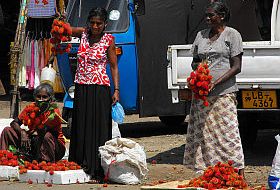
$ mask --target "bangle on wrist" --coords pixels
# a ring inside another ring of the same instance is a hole
[[[119,88],[115,88],[114,91],[120,91]]]

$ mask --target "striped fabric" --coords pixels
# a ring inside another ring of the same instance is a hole
[[[244,169],[244,156],[238,127],[237,112],[236,104],[237,105],[235,93],[231,93],[221,96],[216,96],[208,97],[209,102],[209,106],[206,108],[201,100],[194,100],[192,101],[189,124],[186,139],[186,143],[184,157],[184,165],[187,167],[196,171],[201,171],[211,165],[215,165],[218,161],[225,162],[232,159],[234,162],[234,166],[240,169]]]
[[[51,17],[55,15],[56,11],[56,1],[54,0],[30,0],[28,4],[28,17],[37,18],[42,18]],[[44,2],[47,2],[47,4],[44,4]]]

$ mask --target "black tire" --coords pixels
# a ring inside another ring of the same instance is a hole
[[[239,124],[239,128],[242,144],[243,148],[246,149],[252,149],[257,138],[258,128],[259,130],[259,125],[260,121],[257,119],[259,118],[256,113],[240,113],[238,116]]]
[[[67,126],[62,128],[62,131],[64,135],[67,139],[70,139],[71,134],[72,118],[72,109],[68,108],[65,108],[64,106],[62,113],[62,115],[63,119],[67,121]]]
[[[163,123],[168,126],[173,126],[182,124],[185,121],[186,115],[181,115],[179,116],[159,116],[159,118],[161,121]]]

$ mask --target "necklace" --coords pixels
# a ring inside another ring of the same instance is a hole
[[[223,31],[225,30],[225,27],[224,26],[220,28],[215,30],[215,33],[213,29],[210,29],[209,34],[209,38],[211,42],[212,42],[218,39]]]
[[[209,35],[209,40],[212,42],[216,40],[220,37],[221,33],[220,32],[213,34],[213,32],[212,34],[210,30]]]

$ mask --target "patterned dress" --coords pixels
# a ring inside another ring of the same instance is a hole
[[[229,160],[234,160],[234,166],[240,169],[244,169],[244,156],[238,127],[236,94],[237,88],[235,76],[224,82],[224,83],[217,85],[213,91],[208,95],[209,106],[205,107],[202,101],[193,99],[192,101],[187,134],[186,139],[186,143],[183,163],[187,167],[200,172],[210,165],[215,165],[218,161],[225,162]],[[239,55],[243,53],[241,35],[234,29],[227,26],[216,41],[210,41],[209,36],[210,28],[199,32],[194,42],[192,49],[194,57],[201,59],[207,59],[209,65],[210,73],[213,77],[213,82],[230,69],[230,58]]]
[[[188,127],[184,157],[184,165],[189,168],[198,171],[200,171],[211,165],[215,165],[218,161],[225,162],[232,159],[234,162],[234,166],[240,169],[244,168],[244,158],[238,126],[236,102],[236,97],[234,93],[230,93],[222,96],[214,96],[208,97],[209,104],[208,108],[204,106],[202,100],[193,100],[191,106],[190,118]]]

